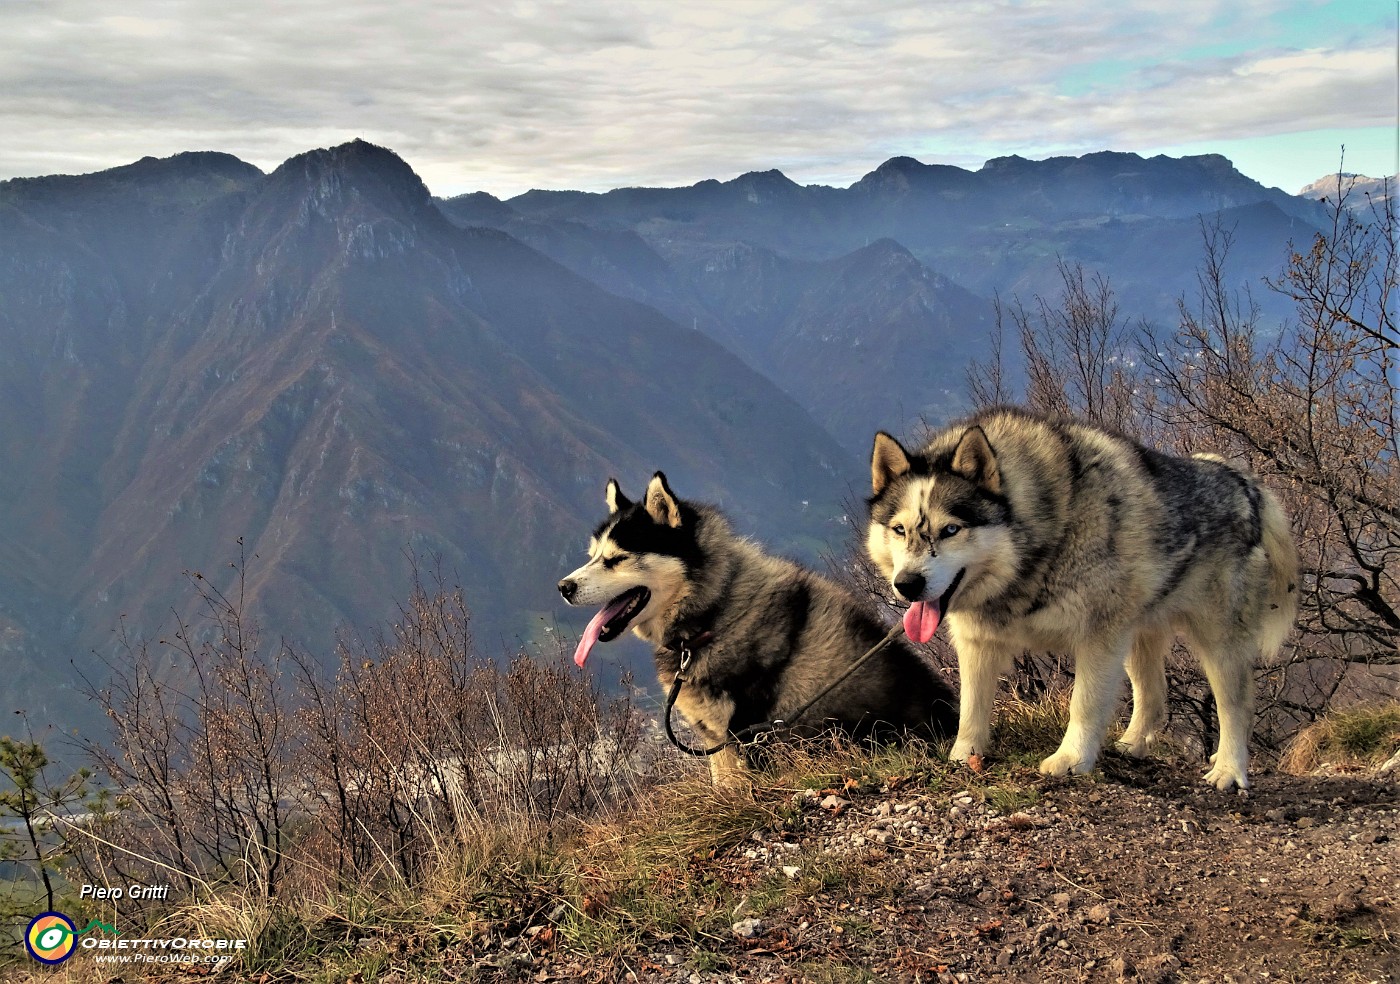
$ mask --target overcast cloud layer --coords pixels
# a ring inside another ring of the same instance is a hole
[[[973,168],[1002,153],[1032,157],[1110,149],[1144,152],[1320,130],[1387,133],[1397,126],[1396,8],[1392,0],[1346,0],[1346,4],[1244,0],[1093,3],[757,0],[609,3],[362,3],[355,0],[0,0],[0,177],[91,170],[192,149],[225,150],[268,170],[295,153],[362,137],[398,151],[440,195],[484,188],[504,197],[534,187],[601,189],[634,184],[676,185],[776,166],[803,183],[847,184],[896,153]],[[1292,191],[1336,164],[1295,161],[1296,177],[1272,179]]]

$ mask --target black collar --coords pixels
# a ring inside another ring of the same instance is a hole
[[[689,634],[682,632],[677,632],[668,637],[659,649],[657,654],[677,654],[681,655],[692,654],[714,642],[715,634],[710,630],[704,630],[697,633]]]

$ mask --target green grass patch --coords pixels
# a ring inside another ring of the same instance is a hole
[[[999,811],[1005,814],[1012,814],[1026,810],[1036,805],[1041,799],[1040,790],[1028,786],[1008,785],[993,785],[986,788],[985,792],[986,802]]]
[[[1400,952],[1400,943],[1386,934],[1383,929],[1378,932],[1372,928],[1357,926],[1340,926],[1332,923],[1303,920],[1302,925],[1307,931],[1313,943],[1332,949],[1345,949],[1376,948],[1386,952]]]
[[[1390,757],[1400,746],[1400,703],[1359,709],[1338,714],[1333,723],[1332,744],[1344,754],[1353,758],[1379,763]]]
[[[696,950],[691,954],[689,963],[694,970],[701,973],[715,973],[731,969],[731,961],[723,955],[712,951],[701,948]]]

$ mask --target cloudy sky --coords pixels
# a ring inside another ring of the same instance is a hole
[[[600,190],[623,185],[677,185],[777,166],[799,182],[847,185],[893,155],[975,168],[991,157],[1014,154],[1035,158],[1108,149],[1153,154],[1224,153],[1248,175],[1290,191],[1335,169],[1344,144],[1347,170],[1379,175],[1397,170],[1397,0],[616,0],[609,2],[426,0],[122,0],[0,0],[0,177],[83,172],[192,149],[224,150],[268,170],[299,152],[360,137],[398,151],[440,196],[482,189],[506,198],[532,187]]]

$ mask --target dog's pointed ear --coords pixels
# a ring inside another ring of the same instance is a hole
[[[674,528],[681,526],[681,513],[679,501],[669,487],[664,473],[657,471],[651,480],[645,494],[645,509],[656,523]]]
[[[891,482],[910,471],[911,467],[910,459],[904,448],[894,437],[880,430],[875,436],[871,461],[872,489],[874,495],[878,497]]]
[[[607,484],[605,494],[605,500],[611,514],[619,513],[632,505],[631,501],[623,494],[616,479],[610,478]]]
[[[1001,477],[995,453],[981,426],[973,426],[964,432],[954,452],[951,469],[954,473],[995,494],[1001,494]]]

